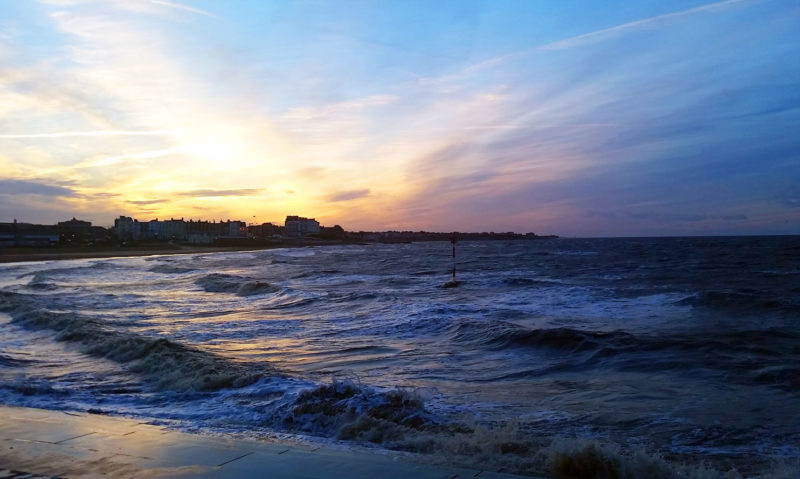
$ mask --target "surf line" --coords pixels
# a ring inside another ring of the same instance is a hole
[[[456,244],[458,240],[456,232],[453,232],[451,236],[450,241],[452,245],[452,279],[444,284],[442,287],[445,288],[451,288],[459,286],[459,282],[456,278]]]

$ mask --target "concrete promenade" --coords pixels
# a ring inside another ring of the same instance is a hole
[[[414,456],[398,453],[384,453],[356,448],[321,447],[284,442],[237,440],[180,433],[126,419],[89,414],[78,414],[36,409],[0,406],[0,478],[71,477],[103,477],[110,478],[150,477],[268,478],[439,479],[509,479],[520,476],[459,468],[427,465],[415,462]]]

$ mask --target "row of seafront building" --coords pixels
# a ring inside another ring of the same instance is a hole
[[[324,228],[315,219],[296,216],[288,216],[284,226],[270,224],[250,225],[238,220],[211,221],[175,219],[163,220],[139,221],[130,217],[121,216],[114,221],[114,228],[94,227],[91,222],[74,218],[51,225],[34,224],[14,221],[7,223],[0,222],[0,247],[35,247],[65,245],[88,245],[109,243],[113,241],[126,242],[147,240],[168,241],[197,244],[210,244],[216,241],[233,240],[245,238],[298,237],[311,236],[332,231],[343,233],[342,227]]]
[[[449,241],[454,233],[448,233],[419,231],[347,232],[341,226],[323,227],[315,219],[287,215],[284,226],[268,223],[248,225],[244,222],[236,220],[212,221],[178,219],[141,221],[129,217],[121,216],[115,220],[113,228],[104,228],[75,218],[52,225],[43,225],[20,222],[0,223],[0,247],[84,246],[154,240],[196,244],[218,244],[239,245],[243,239],[263,239],[300,238],[308,236],[321,240],[356,241],[395,243],[422,241]],[[519,234],[511,232],[500,233],[484,232],[480,233],[455,233],[462,240],[508,240],[557,238],[557,236],[539,236],[533,233]]]
[[[105,228],[97,226],[92,226],[91,222],[79,220],[73,217],[69,220],[59,222],[54,225],[44,225],[19,222],[15,219],[12,223],[0,223],[0,247],[11,246],[33,247],[80,243],[85,244],[102,243],[110,240],[110,232]]]
[[[121,241],[158,240],[171,240],[193,244],[208,244],[218,240],[233,239],[249,237],[265,238],[274,236],[299,237],[319,234],[321,230],[319,224],[315,219],[296,216],[287,216],[284,226],[280,226],[269,223],[248,226],[245,222],[236,220],[212,221],[175,219],[163,220],[157,219],[141,222],[130,217],[121,216],[114,221],[114,236]]]

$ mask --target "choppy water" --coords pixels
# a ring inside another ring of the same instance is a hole
[[[689,457],[724,459],[745,468],[757,458],[800,458],[800,237],[764,238],[592,239],[459,243],[459,288],[442,289],[450,268],[449,243],[349,246],[134,258],[100,259],[0,265],[0,378],[0,401],[4,404],[126,415],[197,431],[253,436],[281,433],[377,443],[382,446],[434,452],[455,435],[481,427],[505,430],[514,423],[514,439],[530,445],[554,437],[588,437]]]

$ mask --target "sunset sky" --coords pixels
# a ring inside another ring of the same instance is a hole
[[[800,234],[800,7],[798,0],[652,1],[518,0],[389,1],[7,0],[0,2],[0,221],[54,222],[75,217],[108,227],[116,216],[282,222],[287,213],[315,217],[324,225],[340,224],[350,230],[515,231],[580,236],[747,234]]]

